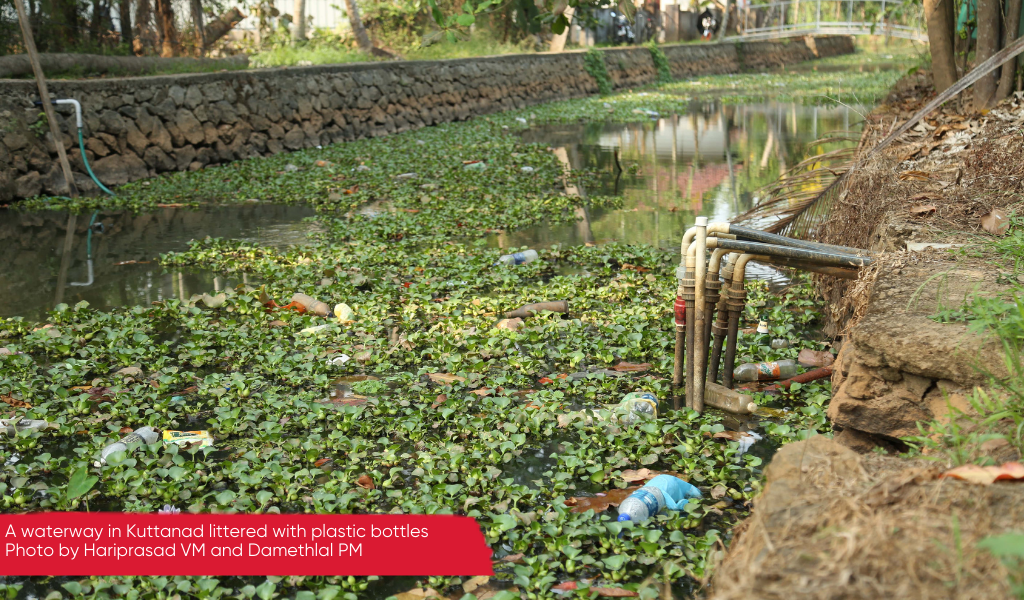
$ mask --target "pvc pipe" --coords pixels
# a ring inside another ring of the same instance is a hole
[[[695,342],[694,367],[693,372],[695,377],[691,407],[699,413],[703,413],[704,405],[704,371],[707,360],[707,348],[704,344],[705,297],[707,268],[706,248],[707,244],[707,217],[696,217],[696,261],[694,273],[695,287],[695,319],[694,324]]]
[[[733,269],[732,263],[727,263],[722,269],[722,277],[723,281],[717,309],[717,318],[713,326],[714,338],[710,362],[710,381],[715,382],[718,378],[723,343],[727,333],[729,316],[728,307],[728,298],[730,293]]]
[[[719,274],[722,258],[731,252],[723,249],[715,249],[712,253],[708,266],[708,270],[705,283],[705,314],[702,343],[706,353],[711,347],[711,337],[716,308],[721,299],[722,285]],[[704,368],[700,375],[703,381],[707,382],[708,361],[705,361]]]

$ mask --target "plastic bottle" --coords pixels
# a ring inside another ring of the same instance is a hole
[[[739,414],[749,414],[754,413],[757,409],[757,405],[753,401],[752,395],[746,394],[740,392],[709,381],[706,383],[705,392],[705,405],[720,409],[726,411]]]
[[[528,318],[533,316],[537,313],[544,311],[563,313],[568,313],[568,301],[552,301],[547,302],[528,304],[511,311],[505,313],[505,318],[509,319],[518,318]]]
[[[643,487],[635,491],[621,503],[618,509],[618,521],[624,521],[643,522],[664,509],[675,510],[681,510],[690,498],[701,498],[701,493],[697,488],[679,478],[665,474],[656,476]]]
[[[495,264],[501,264],[507,266],[511,266],[531,263],[538,258],[537,250],[529,249],[522,252],[518,252],[501,256]]]
[[[781,338],[776,338],[771,341],[770,346],[773,349],[783,349],[788,348],[790,344],[788,340]]]
[[[101,462],[105,463],[108,456],[116,452],[126,452],[129,448],[129,444],[141,442],[148,444],[154,444],[159,438],[159,434],[151,427],[148,426],[137,429],[120,440],[105,447],[101,452]]]
[[[750,363],[742,364],[734,370],[733,377],[734,381],[751,381],[780,379],[795,376],[798,372],[799,365],[794,359],[781,360],[783,361],[772,362]]]
[[[617,414],[617,420],[622,423],[629,424],[642,420],[653,419],[657,418],[657,411],[658,399],[654,394],[647,392],[632,392],[625,395],[615,410]]]
[[[327,317],[330,313],[330,307],[325,303],[305,294],[295,293],[292,298],[292,302],[303,306],[306,311],[322,317]]]
[[[40,431],[46,429],[59,429],[59,425],[49,423],[48,421],[42,420],[23,419],[19,420],[11,419],[0,419],[0,432],[6,431],[7,435],[14,437],[18,431],[25,430],[35,430]]]
[[[755,331],[759,334],[766,334],[770,333],[768,325],[768,320],[762,316]]]

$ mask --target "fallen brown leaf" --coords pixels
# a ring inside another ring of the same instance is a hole
[[[639,596],[638,592],[622,589],[624,588],[612,587],[591,587],[590,591],[602,597],[637,597]]]
[[[898,179],[906,181],[908,180],[919,181],[928,181],[932,178],[927,172],[916,170],[910,170],[902,172],[898,175]]]
[[[439,394],[436,398],[434,402],[432,403],[431,408],[436,408],[443,404],[447,399],[447,394]]]
[[[628,482],[646,481],[656,476],[656,473],[646,468],[636,470],[629,469],[621,472],[620,478]]]
[[[465,382],[467,378],[451,374],[443,373],[429,373],[428,376],[432,382],[450,385],[456,382]]]
[[[1001,236],[1005,234],[1009,226],[1009,221],[1004,211],[1000,209],[994,209],[980,218],[980,225],[985,231],[994,235]]]
[[[436,598],[443,599],[444,597],[435,590],[431,588],[415,588],[406,592],[399,593],[394,597],[398,600],[424,600],[430,598]]]
[[[525,553],[515,553],[517,554],[508,555],[494,562],[505,563],[510,563],[517,564],[522,563],[525,556]]]
[[[359,477],[356,481],[356,485],[364,489],[372,490],[376,488],[373,479],[368,475],[364,474]]]
[[[634,491],[640,486],[632,486],[624,489],[616,489],[591,497],[572,497],[566,500],[565,504],[572,507],[570,512],[577,513],[581,513],[591,510],[597,513],[604,512],[609,506],[616,507],[630,495]]]
[[[464,593],[468,594],[472,593],[481,586],[485,585],[489,582],[490,578],[489,576],[476,576],[463,583],[462,585]]]
[[[1019,480],[1024,479],[1024,464],[1017,462],[1009,462],[999,466],[990,466],[984,467],[976,465],[964,465],[945,472],[940,477],[945,478],[949,477],[963,480],[972,483],[984,485],[989,485],[998,480]]]
[[[16,399],[11,396],[7,395],[0,395],[0,402],[3,402],[15,408],[33,408],[29,403]]]
[[[489,388],[483,387],[485,388],[480,388],[475,390],[471,390],[470,394],[471,393],[475,394],[481,397],[484,397],[493,393],[493,391]]]
[[[711,490],[711,496],[715,499],[719,499],[725,496],[728,490],[724,485],[719,484],[714,486]]]
[[[314,466],[319,468],[332,461],[332,459],[330,458],[321,458],[314,462]]]
[[[910,207],[909,212],[912,217],[920,217],[934,213],[937,209],[935,205],[931,204],[916,204]]]

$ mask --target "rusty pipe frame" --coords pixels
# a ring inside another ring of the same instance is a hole
[[[856,269],[826,266],[818,265],[805,261],[781,257],[776,257],[764,255],[754,255],[753,260],[757,262],[771,265],[785,267],[812,272],[844,279],[857,279],[860,272]]]
[[[707,349],[704,344],[704,324],[706,311],[705,302],[706,280],[708,267],[706,253],[708,239],[707,232],[707,217],[697,217],[696,221],[695,256],[696,260],[694,273],[695,289],[694,299],[695,315],[693,331],[695,343],[694,348],[692,373],[695,378],[692,386],[693,396],[688,401],[689,407],[699,412],[703,412],[704,406],[704,381],[703,376],[707,358]]]
[[[727,304],[729,313],[725,357],[722,377],[724,386],[731,389],[733,385],[733,371],[735,364],[736,347],[737,343],[739,319],[745,307],[746,294],[745,287],[745,274],[747,265],[754,256],[749,254],[742,254],[736,260],[733,266],[732,281],[729,291]]]
[[[787,237],[751,228],[730,224],[728,233],[736,235],[738,239],[744,240],[799,248],[834,254],[846,254],[854,256],[874,256],[878,253],[869,250],[833,245]]]
[[[846,268],[857,268],[867,266],[873,263],[873,258],[810,250],[788,246],[781,246],[756,242],[751,242],[721,238],[709,238],[706,244],[708,248],[721,248],[740,251],[754,255],[763,255],[794,259],[822,266],[828,266]]]
[[[721,298],[722,282],[720,278],[721,260],[732,251],[721,249],[715,249],[712,253],[708,265],[705,286],[705,316],[702,345],[706,353],[711,347],[711,339],[716,310]],[[710,359],[705,364],[701,376],[706,385]]]
[[[721,271],[722,288],[720,292],[716,318],[712,328],[714,339],[712,346],[710,362],[710,381],[715,383],[718,379],[723,343],[727,335],[729,315],[728,308],[729,292],[731,288],[733,269],[733,262],[726,262]]]

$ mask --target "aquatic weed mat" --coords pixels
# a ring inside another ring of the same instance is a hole
[[[1024,500],[1015,483],[981,486],[937,477],[941,470],[924,460],[912,461],[877,454],[861,456],[835,442],[818,437],[782,448],[766,471],[766,488],[723,563],[717,567],[711,597],[716,600],[747,598],[963,598],[980,599],[1017,597],[1009,581],[1010,567],[977,544],[985,537],[1015,531],[1024,515]]]
[[[497,557],[524,555],[500,565],[498,582],[544,596],[559,582],[583,580],[636,589],[652,573],[685,586],[707,575],[707,562],[759,486],[760,457],[740,453],[738,443],[711,437],[724,430],[718,415],[663,411],[656,421],[609,426],[607,410],[630,391],[649,391],[669,401],[675,256],[646,246],[613,245],[541,251],[540,260],[511,269],[494,265],[499,252],[468,243],[423,244],[408,240],[365,241],[377,225],[369,218],[331,229],[332,242],[313,249],[274,250],[225,240],[200,240],[187,252],[163,257],[166,265],[194,264],[257,274],[268,284],[108,312],[62,306],[42,325],[11,318],[0,322],[0,340],[11,353],[0,356],[0,397],[3,416],[46,419],[56,428],[0,439],[0,500],[7,511],[80,509],[151,512],[165,505],[194,512],[451,513],[476,516]],[[680,473],[705,491],[705,499],[636,527],[615,523],[613,510],[575,512],[567,499],[628,487],[623,471],[643,468]],[[130,430],[148,423],[159,429],[209,430],[217,442],[209,449],[148,446],[97,467],[98,451]],[[801,284],[790,299],[805,303],[799,311],[779,309],[775,326],[795,344],[763,357],[794,358],[816,317],[808,284]],[[370,594],[384,583],[365,578],[309,578],[293,584],[274,581],[268,589]],[[279,308],[297,291],[333,304],[345,301],[353,311],[349,323]],[[503,312],[528,302],[568,298],[571,314],[547,313],[529,318],[517,330],[496,327]],[[819,421],[795,409],[790,420],[771,424],[774,443],[802,436]],[[89,578],[88,586],[109,582],[150,591],[178,584],[150,578]],[[70,497],[67,481],[81,469],[99,478],[83,497]],[[264,580],[206,582],[232,595]],[[458,578],[432,578],[422,583],[447,593],[459,586]],[[558,416],[582,409],[597,414],[560,427]],[[574,265],[583,275],[556,276],[558,264]],[[754,298],[763,298],[763,284],[752,286]]]

